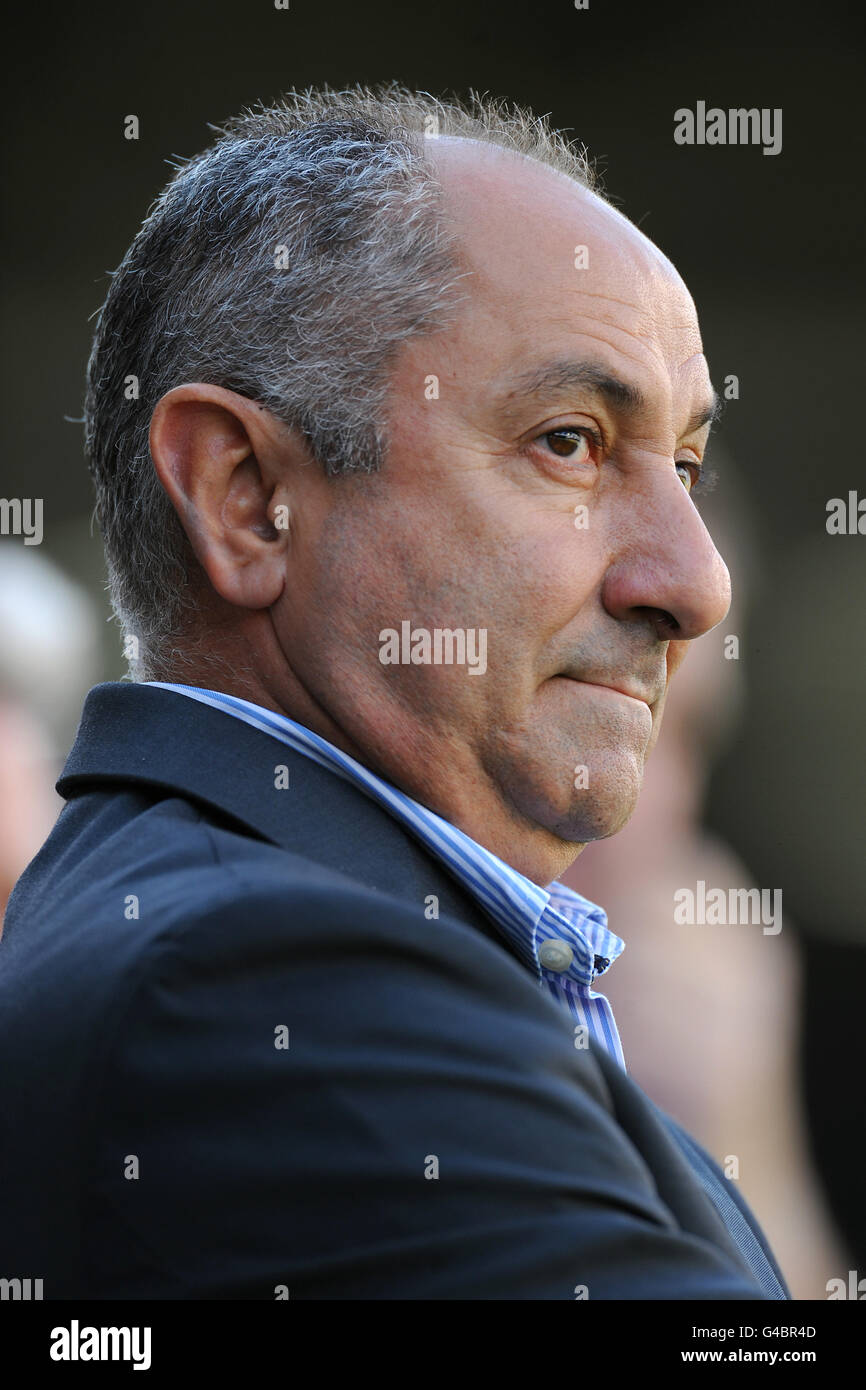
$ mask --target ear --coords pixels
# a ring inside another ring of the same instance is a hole
[[[229,390],[203,383],[188,383],[175,388],[159,399],[150,426],[150,452],[158,475],[175,508],[196,555],[217,593],[231,604],[253,609],[267,608],[277,601],[284,587],[289,542],[290,488],[294,452],[308,454],[288,429],[263,407]]]

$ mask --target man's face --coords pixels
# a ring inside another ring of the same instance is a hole
[[[722,620],[730,599],[728,575],[688,493],[705,449],[713,395],[691,298],[673,268],[632,225],[573,182],[524,158],[461,141],[430,142],[471,274],[462,284],[470,296],[455,327],[406,345],[394,368],[389,401],[390,450],[378,476],[332,480],[322,524],[297,540],[286,592],[274,611],[275,626],[296,674],[354,751],[384,775],[542,882],[574,858],[581,844],[619,830],[635,806],[647,753],[658,733],[667,685],[690,640]],[[412,630],[460,629],[486,632],[486,671],[472,675],[468,664],[382,664],[380,633],[409,621]],[[510,830],[527,854],[508,853]]]

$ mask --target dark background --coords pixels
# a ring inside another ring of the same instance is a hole
[[[149,204],[169,175],[168,158],[191,155],[210,142],[207,126],[289,86],[394,79],[441,94],[475,88],[526,103],[586,144],[603,172],[608,194],[675,262],[695,296],[714,382],[736,373],[741,397],[727,406],[719,435],[747,504],[743,533],[750,608],[739,657],[748,692],[743,722],[713,778],[710,821],[737,847],[761,884],[783,886],[786,912],[804,940],[807,970],[803,1060],[816,1146],[831,1190],[862,1204],[864,943],[866,936],[866,855],[863,836],[866,667],[863,613],[866,536],[829,536],[825,528],[827,500],[866,487],[862,426],[864,75],[859,20],[827,5],[646,4],[638,10],[605,0],[577,12],[570,0],[535,4],[340,4],[295,0],[278,12],[270,0],[155,1],[146,5],[47,5],[18,21],[5,70],[4,386],[2,495],[45,498],[45,549],[103,603],[101,542],[90,530],[92,499],[81,447],[81,393],[93,315]],[[679,147],[673,142],[674,110],[700,101],[723,107],[783,108],[783,150],[775,157],[754,146]],[[105,625],[105,679],[124,672],[117,629]],[[863,1206],[841,1213],[856,1249],[866,1250]],[[852,1125],[848,1142],[824,1141],[827,1118],[844,1113]],[[140,140],[123,139],[124,116],[140,117]]]

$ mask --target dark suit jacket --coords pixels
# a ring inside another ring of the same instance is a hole
[[[59,787],[67,801],[54,830],[15,888],[0,948],[0,1275],[43,1279],[45,1298],[274,1298],[279,1285],[294,1299],[574,1299],[584,1287],[590,1299],[752,1299],[764,1296],[659,1110],[601,1049],[576,1050],[570,1019],[538,986],[479,907],[429,853],[362,792],[264,733],[176,693],[118,682],[93,689]],[[753,1217],[729,1183],[737,1207],[767,1252]],[[289,789],[274,786],[279,764],[289,766]],[[439,920],[424,916],[430,894],[439,897]]]

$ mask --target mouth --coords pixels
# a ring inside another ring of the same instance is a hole
[[[652,694],[648,694],[641,688],[628,682],[624,682],[617,684],[590,680],[582,677],[562,673],[563,678],[584,685],[607,691],[611,693],[645,705],[651,710],[657,698]]]

